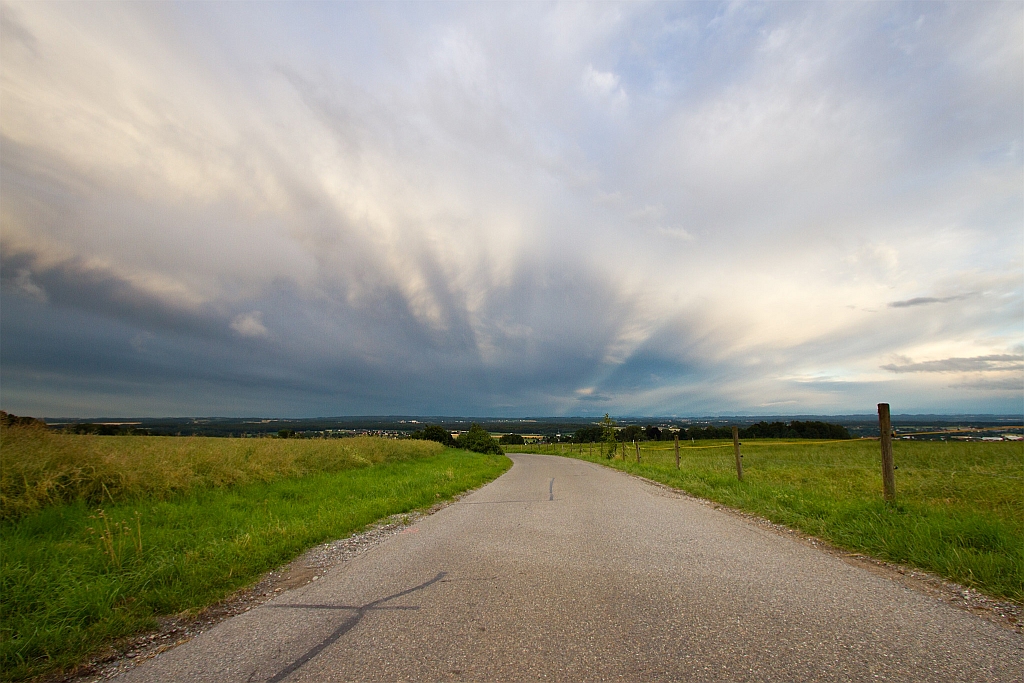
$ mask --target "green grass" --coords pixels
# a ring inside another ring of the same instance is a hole
[[[681,468],[677,471],[671,442],[645,442],[639,466],[629,443],[626,458],[607,460],[596,447],[563,445],[515,447],[517,451],[559,454],[590,460],[658,481],[695,495],[749,512],[826,540],[842,548],[921,568],[998,597],[1024,603],[1024,444],[1017,442],[924,442],[902,441],[894,443],[897,495],[893,504],[883,502],[879,444],[874,440],[857,440],[835,442],[746,440],[742,444],[744,482],[737,481],[732,442],[714,441],[681,444]]]
[[[263,573],[292,559],[308,547],[355,532],[382,517],[426,507],[497,477],[511,465],[506,457],[437,448],[419,452],[417,443],[407,452],[393,444],[369,444],[391,455],[358,468],[351,462],[342,470],[332,465],[300,476],[280,476],[228,486],[192,485],[181,491],[165,491],[107,502],[100,512],[85,495],[10,517],[0,524],[0,674],[5,680],[19,680],[59,670],[67,670],[121,638],[155,627],[155,616],[195,612],[254,582]],[[231,453],[247,440],[217,439],[181,439],[208,453]],[[289,450],[286,458],[311,456],[301,450],[323,448],[323,441],[281,441]],[[151,443],[150,437],[92,437],[100,439],[135,439],[141,447]],[[121,450],[133,443],[109,441]]]

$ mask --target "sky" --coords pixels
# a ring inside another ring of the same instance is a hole
[[[870,414],[883,401],[896,413],[1024,414],[1024,2],[642,3],[3,3],[0,48],[0,405],[10,413],[35,416],[640,415]]]

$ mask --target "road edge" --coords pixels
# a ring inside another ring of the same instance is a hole
[[[607,470],[620,473],[677,496],[740,518],[757,526],[834,556],[848,564],[862,568],[891,580],[903,586],[932,597],[961,610],[969,612],[1024,637],[1024,605],[991,597],[977,590],[963,586],[933,573],[909,566],[890,562],[838,547],[825,540],[754,514],[694,495],[684,490],[632,473],[584,459]],[[559,458],[568,456],[552,455]]]
[[[312,547],[288,563],[266,573],[255,583],[234,593],[194,614],[183,614],[157,618],[159,628],[115,643],[106,651],[92,657],[71,672],[48,674],[29,680],[33,683],[96,683],[114,678],[165,652],[184,644],[228,619],[267,603],[289,590],[299,588],[319,579],[330,571],[366,553],[421,519],[432,515],[492,483],[497,478],[424,509],[391,515],[368,525],[363,531]]]

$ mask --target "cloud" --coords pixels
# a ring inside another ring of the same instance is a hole
[[[966,358],[950,358],[932,361],[912,362],[908,359],[901,359],[901,363],[882,365],[882,369],[897,373],[936,372],[964,372],[1024,369],[1024,355],[1001,354]]]
[[[1024,392],[1024,375],[1015,377],[993,378],[984,378],[962,382],[950,385],[951,389],[972,389],[988,391],[1009,391]]]
[[[619,84],[620,78],[612,72],[603,72],[596,70],[593,66],[588,64],[584,74],[584,83],[589,87],[604,95],[608,96],[621,91]]]
[[[917,297],[907,300],[890,302],[888,306],[892,308],[903,308],[938,303],[946,303],[961,300],[969,296],[968,294],[955,295],[944,297]]]
[[[86,410],[91,401],[114,413],[142,406],[157,413],[604,413],[708,414],[780,405],[797,412],[870,408],[883,390],[927,411],[963,408],[965,392],[937,384],[936,372],[1017,373],[1024,299],[1019,227],[1024,217],[1021,113],[1024,103],[1019,4],[784,6],[681,4],[462,6],[273,5],[251,14],[230,5],[81,5],[36,3],[3,7],[0,138],[0,261],[4,402],[17,414]],[[1016,403],[995,394],[972,395],[971,411],[1015,409]]]
[[[20,293],[38,302],[43,303],[47,303],[47,296],[44,289],[32,281],[32,274],[30,270],[26,268],[17,269],[12,282],[14,288]]]
[[[586,91],[606,99],[614,106],[622,106],[627,100],[627,94],[620,82],[619,76],[610,71],[599,71],[589,63],[583,73],[583,84]]]
[[[217,313],[185,285],[176,279],[167,279],[155,273],[142,271],[124,272],[115,267],[97,260],[78,257],[64,258],[26,249],[5,246],[0,257],[0,270],[3,274],[4,290],[58,307],[90,311],[112,318],[133,321],[154,329],[206,336],[223,335],[224,325]],[[7,273],[12,273],[16,276],[8,281]]]
[[[259,311],[254,311],[250,313],[242,314],[235,317],[230,324],[230,327],[240,335],[244,337],[264,337],[268,335],[268,331],[262,322],[262,313]]]
[[[587,387],[576,390],[576,400],[586,402],[602,402],[606,403],[612,401],[613,397],[609,394],[605,394],[595,391],[594,387]]]
[[[685,229],[680,227],[669,227],[659,226],[657,230],[659,234],[663,235],[670,238],[685,241],[692,241],[695,237]]]

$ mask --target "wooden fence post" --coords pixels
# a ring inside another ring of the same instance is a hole
[[[738,433],[738,427],[733,426],[732,431],[734,450],[738,480],[742,482],[743,480],[742,462],[741,460],[740,445]]]
[[[893,458],[891,421],[889,403],[879,403],[878,408],[882,465],[883,487],[883,498],[888,501],[894,500],[895,496],[894,462]]]
[[[638,441],[633,441],[636,453],[637,462],[638,464],[642,461],[641,460],[640,446]]]
[[[677,470],[681,469],[680,468],[680,462],[679,441],[679,437],[677,433],[674,438],[675,456]]]

